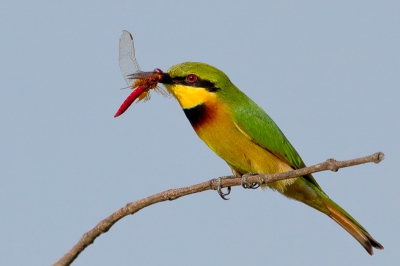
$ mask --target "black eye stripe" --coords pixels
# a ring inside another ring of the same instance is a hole
[[[180,84],[188,86],[195,87],[205,88],[207,91],[214,92],[218,91],[221,88],[216,87],[215,84],[210,81],[206,80],[203,80],[197,76],[197,80],[193,82],[189,82],[188,83],[186,75],[185,77],[176,77],[172,78],[168,75],[164,74],[161,83],[168,84]]]

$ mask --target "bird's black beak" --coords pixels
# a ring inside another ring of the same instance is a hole
[[[172,84],[174,83],[172,78],[171,77],[168,73],[162,73],[162,77],[160,81],[159,82],[159,83],[166,84]]]

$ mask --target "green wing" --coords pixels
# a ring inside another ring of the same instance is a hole
[[[256,104],[252,100],[248,98],[248,102],[246,104],[236,105],[234,111],[235,123],[238,128],[254,143],[278,157],[280,159],[291,165],[293,169],[298,169],[306,166],[300,156],[273,120]],[[320,186],[311,175],[302,176],[321,190]]]

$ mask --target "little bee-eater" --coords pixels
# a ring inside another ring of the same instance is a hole
[[[249,173],[263,173],[268,174],[285,172],[305,167],[304,162],[282,132],[270,117],[255,103],[250,99],[232,83],[226,74],[214,67],[203,63],[193,62],[185,62],[171,67],[166,73],[162,73],[160,81],[180,104],[186,116],[197,134],[207,145],[210,149],[227,162],[234,175],[239,176]],[[349,214],[326,195],[311,174],[266,184],[270,188],[281,193],[287,197],[304,203],[330,217],[354,237],[366,250],[372,256],[374,248],[383,250],[383,246],[379,243]],[[143,77],[143,72],[135,78]]]

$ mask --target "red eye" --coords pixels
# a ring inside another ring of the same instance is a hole
[[[191,83],[195,82],[197,80],[197,76],[195,74],[191,74],[187,76],[186,80]]]

